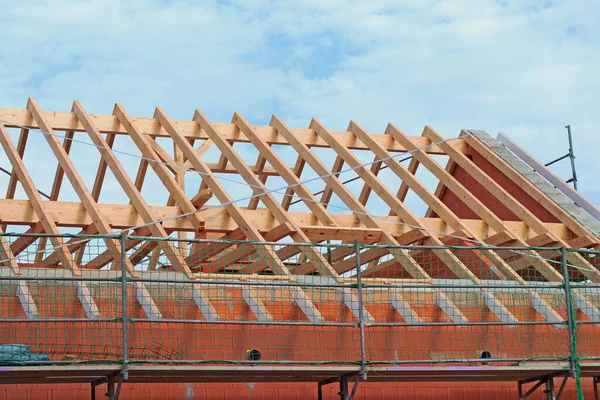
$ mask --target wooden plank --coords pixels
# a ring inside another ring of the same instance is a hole
[[[322,233],[336,234],[338,229],[349,234],[352,230],[358,233],[362,232],[367,236],[377,237],[377,231],[385,230],[393,236],[398,237],[412,231],[410,227],[400,225],[395,221],[400,221],[397,217],[373,216],[382,229],[367,226],[359,219],[359,215],[345,214],[331,214],[339,227],[325,227],[321,225],[313,225],[310,220],[313,213],[301,212],[288,212],[289,216],[306,232],[313,231],[316,236],[312,239],[319,241],[337,238],[320,235],[316,228],[323,229]],[[81,203],[61,201],[55,202],[44,201],[44,206],[53,217],[57,226],[68,227],[85,228],[93,222],[87,214]],[[111,228],[122,230],[146,223],[142,214],[138,212],[134,205],[122,204],[99,203],[98,206],[103,214],[109,216]],[[13,225],[31,226],[40,222],[29,200],[0,200],[3,222]],[[239,228],[223,208],[211,208],[199,212],[205,221],[205,231],[211,234],[221,233],[226,234]],[[269,214],[268,210],[262,208],[251,210],[240,208],[245,217],[261,232],[265,232],[273,228],[277,223]],[[417,218],[420,226],[427,228],[429,236],[444,236],[455,231],[440,218],[422,218]],[[186,219],[171,219],[160,223],[167,232],[178,231],[194,232],[196,228]],[[181,214],[181,208],[174,206],[149,206],[149,210],[159,219],[170,218]],[[463,223],[478,235],[484,237],[492,234],[485,222],[477,219],[462,219]],[[561,223],[544,223],[545,228],[556,236],[568,240],[573,239],[569,230]],[[521,221],[502,221],[508,233],[517,234],[527,229],[527,225]]]
[[[267,179],[267,175],[261,173],[264,169],[266,165],[266,160],[263,155],[259,153],[257,158],[256,165],[257,171],[254,172],[259,176],[259,178],[262,184],[265,184]],[[250,199],[248,205],[247,209],[256,209],[258,205],[260,197],[255,197]]]
[[[147,171],[148,167],[148,161],[145,159],[141,159],[140,162],[136,176],[134,185],[137,189],[137,190],[141,192]],[[132,204],[131,201],[130,204]]]
[[[192,204],[198,209],[201,209],[205,204],[212,196],[212,192],[209,190],[205,189],[203,190],[199,190],[199,191],[191,200]]]
[[[371,187],[365,183],[362,188],[359,196],[358,199],[360,203],[366,206],[368,199],[369,198],[372,191]],[[377,176],[383,164],[383,163],[379,161],[380,162],[375,162],[371,164],[371,173],[376,176]],[[373,161],[375,161],[379,160],[377,156],[375,156],[375,160]]]
[[[15,194],[18,181],[17,176],[13,168],[11,172],[7,188],[5,199],[13,199]],[[24,153],[28,137],[29,131],[28,129],[21,129],[17,145],[17,153],[22,160]],[[6,228],[6,224],[2,223],[0,218],[0,228],[4,231]]]
[[[207,140],[206,140],[195,150],[199,157],[201,157],[205,152],[209,150],[209,149],[213,144],[213,142],[209,139]],[[189,169],[193,169],[193,167],[191,163],[187,158],[186,156],[186,160],[184,164],[184,168]]]
[[[186,260],[190,264],[197,265],[219,253],[232,246],[234,243],[200,242],[202,243],[193,243],[192,248]],[[240,227],[219,238],[219,240],[232,241],[243,240],[246,236]]]
[[[35,242],[38,238],[34,236],[19,236],[10,244],[11,251],[14,256],[18,256],[21,252],[28,248],[31,244]],[[29,234],[36,233],[43,233],[44,229],[43,225],[38,221],[31,226],[25,233]],[[1,227],[4,232],[5,228],[0,225],[0,229]]]
[[[442,199],[445,193],[446,193],[447,187],[440,181],[437,186],[435,192],[436,197]],[[453,175],[457,165],[452,159],[449,159],[446,164],[444,169],[449,173],[447,174]],[[435,213],[430,209],[428,209],[425,214],[426,217],[434,217]]]
[[[50,195],[50,201],[56,201],[59,195],[64,175],[64,171],[59,163],[56,170]],[[70,151],[72,145],[72,141],[74,133],[73,131],[67,131],[62,145],[64,149],[64,152],[68,155]]]
[[[293,199],[292,196],[294,192],[291,188],[286,189],[284,198],[282,200],[282,206],[287,212],[291,205]],[[304,169],[305,164],[305,160],[299,155],[298,156],[293,169],[295,175],[300,178]]]
[[[326,185],[323,191],[320,202],[325,204],[326,207],[329,203],[334,192],[333,191],[329,184],[329,180],[326,180]],[[344,160],[341,156],[337,155],[333,164],[331,171],[332,174],[339,178],[339,174],[338,174],[341,170],[344,164]]]
[[[29,131],[28,129],[21,129],[19,139],[17,145],[17,153],[21,159],[23,157],[26,145],[28,139]],[[13,199],[16,191],[16,186],[18,182],[18,178],[13,168],[10,176],[8,185],[7,186],[6,199]]]
[[[404,202],[405,199],[409,189],[408,184],[403,181],[397,193],[397,196],[400,201]],[[419,162],[418,160],[413,157],[411,160],[407,169],[411,174],[416,176],[416,172],[420,163]]]
[[[92,190],[92,197],[97,203],[99,200],[99,198],[104,181],[107,169],[107,165],[103,158],[101,158],[99,164],[94,183]],[[116,135],[112,134],[107,134],[106,141],[110,149],[113,147]],[[142,168],[142,164],[140,164],[140,169]],[[145,174],[145,168],[144,171]]]

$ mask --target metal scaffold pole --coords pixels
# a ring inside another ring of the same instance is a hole
[[[127,286],[126,263],[126,238],[125,234],[120,234],[120,249],[121,253],[120,256],[121,272],[122,308],[122,328],[123,350],[123,377],[126,381],[128,378],[128,329]]]
[[[571,288],[568,268],[567,263],[567,249],[563,246],[561,249],[561,267],[564,280],[565,297],[567,314],[567,318],[569,341],[571,375],[575,380],[578,393],[581,394],[581,386],[579,370],[579,365],[577,356],[576,337],[576,331],[575,314],[573,309],[573,305],[571,293]]]
[[[360,335],[361,359],[361,376],[363,380],[367,380],[366,361],[365,338],[364,327],[363,299],[362,284],[361,272],[360,249],[360,243],[356,239],[355,244],[356,261],[357,275],[358,306],[359,323]]]

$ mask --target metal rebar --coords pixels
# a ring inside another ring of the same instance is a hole
[[[366,363],[365,340],[364,326],[363,299],[361,273],[360,250],[360,244],[357,239],[355,242],[355,253],[357,273],[356,275],[357,279],[358,302],[359,310],[358,308],[359,324],[360,337],[361,357],[361,375],[364,380],[366,380]]]
[[[127,286],[126,261],[126,237],[124,233],[120,237],[121,274],[122,304],[122,328],[123,350],[123,379],[128,380],[128,329]]]
[[[561,251],[561,263],[565,293],[567,316],[567,320],[569,341],[571,372],[572,376],[576,379],[576,349],[575,342],[576,338],[575,333],[575,321],[572,304],[570,283],[566,259],[567,259],[566,248],[562,246]]]

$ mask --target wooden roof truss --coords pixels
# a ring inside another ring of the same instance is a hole
[[[126,249],[125,269],[134,278],[141,267],[149,271],[160,270],[159,258],[190,279],[226,270],[241,278],[266,272],[288,279],[291,275],[320,273],[341,283],[356,270],[357,258],[370,277],[391,268],[400,268],[417,282],[431,282],[433,278],[420,262],[421,250],[398,246],[420,245],[435,246],[432,252],[457,278],[479,285],[482,281],[448,245],[475,246],[482,243],[493,246],[584,247],[599,249],[599,238],[467,130],[454,140],[447,140],[427,125],[420,136],[408,136],[390,123],[383,134],[370,133],[352,120],[346,131],[332,131],[315,118],[307,129],[290,128],[275,115],[268,126],[253,126],[238,112],[229,124],[213,123],[198,109],[190,121],[173,120],[158,106],[152,118],[133,118],[117,103],[112,115],[91,115],[75,100],[71,112],[45,112],[30,98],[24,110],[0,109],[0,144],[11,168],[5,199],[0,200],[0,231],[19,225],[30,233],[58,234],[69,228],[79,233],[107,235],[120,231],[142,237],[125,241],[106,237],[104,251],[91,260],[82,262],[89,240],[74,238],[65,241],[59,237],[43,238],[21,237],[11,243],[1,236],[0,249],[14,275],[21,275],[18,254],[36,245],[36,264],[64,266],[77,277],[83,269],[122,268],[115,255]],[[512,257],[494,248],[484,248],[473,253],[489,264],[496,278],[526,285],[522,272],[530,268],[547,282],[563,282],[562,273],[551,261],[557,257],[557,251],[527,249]],[[32,135],[42,135],[57,162],[53,178],[35,184],[24,158]],[[297,246],[293,243],[355,242],[399,247],[370,248],[357,254],[352,246],[334,249],[326,258],[315,246]],[[480,288],[486,306],[507,325],[518,320],[489,289]],[[466,323],[468,319],[442,288],[435,288],[438,305],[453,322]],[[390,290],[390,304],[407,322],[417,323],[422,320],[398,290]],[[296,304],[312,322],[323,322],[323,317],[305,291],[296,286],[293,297]],[[94,177],[86,185],[87,172],[77,169],[74,162],[84,149],[101,155]],[[600,282],[596,266],[578,253],[569,253],[568,261],[588,280]],[[161,318],[161,313],[143,283],[135,282],[137,299],[149,318]],[[535,291],[527,288],[533,307],[550,322],[563,321],[559,314]],[[207,319],[219,318],[202,285],[193,284],[193,298]],[[153,184],[152,190],[168,193],[167,205],[149,204],[150,198],[141,194],[151,170],[161,184]],[[248,307],[262,320],[273,319],[255,291],[246,287],[243,294]],[[100,316],[85,282],[78,282],[78,296],[90,319]],[[39,315],[25,281],[18,281],[18,295],[29,318]],[[253,193],[240,202],[231,194],[232,184],[219,178],[224,175],[244,182]],[[584,295],[574,292],[575,304],[591,319],[600,320],[600,312]],[[124,139],[139,154],[137,171],[129,167],[131,160],[114,148]],[[127,202],[100,201],[110,178],[111,192],[117,188],[126,195]],[[418,217],[407,199],[410,191],[428,207],[423,217]],[[354,293],[343,289],[343,301],[357,317],[360,311]],[[363,187],[354,191],[339,173],[350,168]],[[249,143],[257,154],[255,163],[248,164],[237,143]],[[420,167],[439,182],[435,191],[417,176]],[[394,192],[382,174],[383,169],[401,182]],[[228,239],[232,242],[199,242],[186,245],[184,239],[191,237],[201,239]],[[64,182],[69,181],[76,198],[62,200]],[[183,241],[143,241],[144,236],[159,238],[177,237]],[[270,179],[288,186],[273,192]],[[434,159],[439,154],[448,158],[445,168]],[[318,156],[316,149],[329,149],[327,160]],[[236,246],[235,240],[252,240],[252,246]],[[74,140],[91,142],[93,147],[74,146]],[[9,131],[20,129],[16,147]],[[497,211],[494,204],[503,204],[511,215]],[[372,153],[366,166],[359,153]],[[191,186],[187,179],[191,174],[200,178]],[[211,271],[198,271],[200,265],[210,264]],[[209,162],[211,152],[219,155],[217,162]],[[20,184],[25,198],[15,198]],[[495,166],[494,172],[474,158]],[[457,199],[454,203],[445,199],[448,192]],[[252,261],[252,255],[259,252],[262,259]],[[362,311],[368,321],[372,319],[365,307]],[[325,187],[316,192],[315,180]],[[376,195],[377,207],[368,206]],[[526,200],[515,187],[527,192]],[[471,181],[485,189],[476,191]],[[387,213],[381,213],[382,204],[388,207]],[[277,248],[269,242],[285,243]],[[541,218],[546,212],[555,218]],[[399,156],[410,161],[405,166]],[[49,240],[52,251],[46,251]]]

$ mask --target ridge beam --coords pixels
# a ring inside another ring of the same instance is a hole
[[[76,119],[73,112],[53,112],[45,111],[44,116],[54,130],[61,131],[73,130],[80,133],[85,130],[81,123]],[[28,112],[22,109],[12,109],[0,108],[0,119],[10,121],[15,125],[6,124],[11,128],[18,128],[24,125],[27,129],[40,127],[36,121],[32,121]],[[90,114],[100,132],[124,135],[128,134],[127,130],[120,124],[118,119],[114,115]],[[156,118],[133,117],[133,121],[145,135],[155,137],[169,137],[169,135]],[[204,140],[209,139],[207,133],[193,121],[185,120],[173,120],[174,124],[185,139]],[[238,135],[233,124],[227,123],[216,123],[215,128],[219,135],[232,142],[249,142],[245,138]],[[288,145],[287,141],[277,134],[277,131],[270,126],[255,126],[256,130],[267,143],[274,144]],[[325,142],[314,136],[312,129],[294,128],[294,132],[302,142],[309,146],[322,147],[327,147]],[[345,131],[334,131],[335,135],[339,137],[341,141],[352,149],[365,150],[365,146],[355,143],[354,136]],[[380,133],[369,133],[390,151],[399,152],[407,150],[396,143],[386,141]],[[426,138],[414,137],[419,146],[427,146],[432,143]],[[444,154],[437,146],[427,147],[427,152],[433,154]],[[469,149],[465,146],[460,148],[468,154]]]

